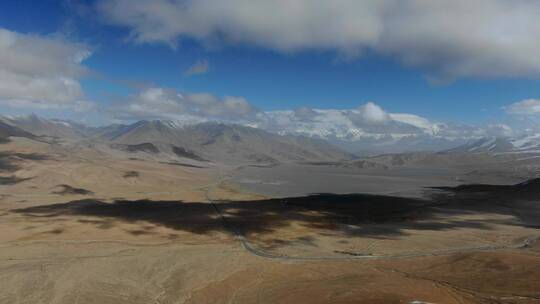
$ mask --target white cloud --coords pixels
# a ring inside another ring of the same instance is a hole
[[[293,110],[263,112],[258,110],[245,99],[241,97],[229,97],[220,98],[208,93],[179,93],[173,89],[154,87],[142,91],[132,96],[116,107],[112,107],[110,111],[116,119],[134,120],[143,119],[162,119],[179,120],[182,124],[196,123],[206,121],[219,121],[246,125],[257,127],[277,133],[313,135],[324,137],[345,137],[351,139],[363,137],[397,136],[402,136],[420,134],[433,134],[432,125],[427,119],[411,114],[390,114],[373,102],[365,103],[356,109],[346,110],[327,110],[313,109],[305,107]]]
[[[388,121],[390,117],[381,107],[376,104],[372,102],[368,102],[358,108],[358,113],[359,117],[363,122],[370,123],[384,123]]]
[[[436,130],[433,124],[427,119],[423,117],[414,114],[400,113],[390,113],[389,116],[392,120],[411,125],[421,129],[430,130],[434,130],[432,131],[436,132]]]
[[[377,113],[375,117],[383,117],[387,120],[373,119],[374,117],[361,112],[363,111],[359,109],[370,108],[381,108],[375,104],[369,103],[355,109],[344,110],[326,109],[309,109],[310,116],[304,115],[298,116],[299,111],[275,111],[265,112],[259,115],[255,125],[261,128],[274,132],[282,134],[294,134],[321,137],[322,138],[331,138],[354,141],[363,138],[400,137],[428,132],[430,130],[423,130],[411,125],[398,122],[391,119],[389,114],[385,112],[381,109],[382,113]],[[308,109],[303,109],[302,114],[308,113]]]
[[[512,104],[505,108],[507,112],[507,113],[511,114],[526,115],[530,115],[539,114],[540,112],[540,100],[536,99],[527,99]]]
[[[536,77],[540,75],[540,59],[532,55],[540,51],[540,43],[537,38],[540,34],[540,26],[535,20],[540,12],[540,2],[523,0],[512,1],[506,0],[475,0],[434,1],[415,0],[405,1],[394,7],[386,21],[385,30],[377,47],[380,51],[397,57],[405,64],[425,68],[428,72],[441,79],[466,76],[479,77]]]
[[[190,68],[185,71],[185,74],[189,76],[194,75],[198,75],[207,73],[209,71],[210,65],[208,60],[200,60],[196,62],[190,67]]]
[[[13,107],[47,109],[61,108],[88,109],[90,101],[84,101],[84,93],[78,80],[88,71],[80,64],[91,54],[85,45],[68,42],[57,38],[47,38],[35,35],[17,33],[0,28],[0,104]]]
[[[435,122],[417,115],[408,113],[391,113],[386,111],[374,102],[368,102],[355,109],[347,109],[343,110],[302,108],[302,110],[259,112],[253,125],[270,131],[282,134],[295,134],[319,137],[329,139],[338,139],[348,141],[356,141],[366,139],[386,140],[391,141],[407,138],[424,138],[455,140],[465,140],[490,136],[505,137],[519,135],[511,126],[501,123],[495,123],[480,125]]]
[[[132,38],[139,42],[164,42],[174,45],[180,36],[189,36],[199,39],[213,39],[222,33],[229,42],[250,43],[285,51],[309,48],[333,48],[337,45],[344,48],[354,48],[376,40],[381,29],[379,15],[386,4],[379,0],[355,1],[345,0],[332,1],[318,0],[288,1],[214,0],[180,1],[160,0],[156,1],[132,0],[99,1],[98,8],[109,22],[132,27]]]
[[[110,109],[114,117],[121,120],[158,119],[176,120],[181,124],[191,124],[209,121],[218,121],[246,125],[281,134],[294,134],[352,141],[368,138],[394,140],[406,137],[420,137],[424,136],[441,137],[454,139],[473,138],[496,135],[501,136],[510,134],[512,130],[506,125],[500,124],[481,127],[467,125],[436,123],[417,115],[404,113],[389,113],[373,102],[368,102],[355,109],[346,110],[299,108],[294,110],[274,111],[259,111],[242,97],[230,97],[220,98],[208,93],[188,93],[180,94],[174,89],[159,88],[155,87],[144,90],[128,98],[126,102]]]
[[[242,122],[251,120],[258,111],[256,108],[251,105],[242,97],[234,97],[228,96],[223,98],[219,98],[211,94],[205,93],[190,93],[180,94],[176,90],[172,89],[153,87],[144,90],[135,95],[129,97],[126,103],[112,108],[111,111],[116,118],[133,119],[189,119],[195,121],[217,120]]]
[[[460,140],[464,140],[490,136],[507,137],[517,134],[508,124],[495,123],[479,126],[464,124],[433,122],[426,118],[411,113],[389,113],[374,102],[367,102],[354,109],[315,109],[304,107],[292,110],[274,111],[260,111],[242,97],[228,97],[220,98],[208,93],[179,93],[173,89],[153,87],[141,91],[110,110],[115,119],[124,120],[157,119],[175,120],[179,125],[194,124],[207,121],[215,121],[239,124],[259,128],[279,134],[292,134],[348,141],[371,140],[381,140],[391,142],[406,138]]]
[[[540,77],[540,39],[540,24],[536,21],[540,13],[540,2],[527,0],[464,0],[442,1],[418,0],[331,0],[162,0],[149,1],[139,0],[100,0],[97,6],[107,22],[130,28],[133,41],[144,43],[162,42],[173,46],[183,37],[191,37],[207,43],[249,44],[285,52],[315,49],[336,51],[347,56],[359,55],[365,50],[371,50],[395,58],[406,65],[424,69],[434,80],[445,81],[460,77]]]

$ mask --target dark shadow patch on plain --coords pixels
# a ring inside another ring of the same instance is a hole
[[[51,158],[49,155],[38,153],[28,153],[0,152],[0,172],[14,172],[20,169],[19,162],[28,160],[32,161],[38,161],[47,160]]]
[[[140,176],[139,172],[135,171],[128,171],[124,173],[123,177],[126,178],[136,178]]]
[[[60,184],[62,185],[58,185],[54,188],[60,188],[57,190],[52,192],[52,193],[60,195],[90,195],[94,194],[92,191],[81,188],[72,187],[72,186],[65,184]]]
[[[152,154],[157,154],[161,152],[159,150],[154,144],[150,143],[142,143],[138,144],[113,144],[110,146],[111,148],[123,151],[132,153],[139,152],[144,152]]]
[[[198,234],[205,234],[217,231],[225,232],[237,231],[248,238],[286,228],[294,222],[307,228],[321,229],[317,232],[322,235],[330,231],[336,231],[345,236],[354,237],[391,238],[408,235],[408,230],[443,231],[466,228],[487,230],[492,229],[493,219],[481,219],[475,220],[449,218],[453,216],[488,213],[512,216],[510,220],[501,222],[502,224],[529,225],[537,224],[540,216],[538,203],[525,205],[518,203],[522,198],[522,194],[528,197],[535,191],[540,194],[540,188],[535,187],[535,181],[528,184],[519,184],[530,190],[522,192],[514,192],[503,202],[495,200],[492,191],[486,194],[460,197],[449,191],[435,191],[423,199],[367,194],[316,194],[300,197],[247,201],[223,201],[212,204],[200,202],[136,200],[118,200],[111,203],[93,199],[76,200],[71,202],[17,209],[14,212],[36,217],[83,216],[92,216],[112,220],[120,220],[128,222],[145,222],[166,227],[180,231],[187,231]],[[297,239],[289,242],[308,242],[311,240]],[[522,207],[521,212],[515,212]],[[508,208],[509,204],[515,208]]]
[[[63,230],[65,229],[58,228],[54,229],[46,232],[49,234],[61,234],[65,231]]]
[[[367,256],[371,255],[371,253],[365,252],[357,252],[345,251],[335,250],[332,252],[345,255],[354,256]]]
[[[39,153],[12,153],[11,155],[12,157],[16,157],[24,160],[28,160],[39,161],[48,160],[52,158],[50,155]]]
[[[126,231],[129,233],[135,236],[149,235],[154,234],[155,234],[154,232],[138,229],[134,229],[136,230],[132,230]]]
[[[176,162],[160,162],[160,163],[168,165],[178,166],[194,168],[205,168],[207,167],[192,164]]]
[[[172,150],[177,156],[204,162],[209,161],[204,158],[198,155],[194,152],[185,148],[172,145]]]
[[[461,185],[453,187],[430,187],[431,189],[444,190],[442,191],[452,192],[456,194],[469,193],[485,194],[504,195],[524,195],[529,194],[536,195],[540,194],[540,178],[536,178],[524,182],[512,185],[502,185],[480,184],[469,184]]]
[[[87,199],[64,203],[38,206],[15,210],[15,212],[34,216],[56,217],[61,215],[82,216],[93,216],[101,218],[105,218],[122,220],[126,222],[136,222],[145,221],[152,224],[159,225],[178,230],[183,230],[198,233],[207,233],[214,230],[224,230],[222,223],[215,216],[215,211],[210,203],[184,203],[180,201],[152,201],[148,200],[128,201],[116,201],[112,203],[107,203],[99,200]]]
[[[29,178],[21,178],[14,176],[8,176],[6,177],[0,176],[0,185],[14,185],[32,179],[31,177]]]
[[[13,172],[17,171],[20,167],[16,164],[16,160],[11,157],[11,153],[1,152],[0,153],[0,172]]]

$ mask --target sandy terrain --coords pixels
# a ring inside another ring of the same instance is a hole
[[[540,246],[534,241],[539,235],[538,224],[540,216],[534,195],[515,201],[499,193],[494,196],[471,196],[467,193],[445,194],[436,189],[430,197],[400,197],[393,193],[376,196],[321,196],[273,199],[240,190],[229,178],[232,174],[229,168],[212,165],[202,168],[164,164],[153,160],[138,160],[108,155],[91,148],[62,147],[20,139],[0,145],[0,181],[0,303],[444,303],[540,303]],[[433,183],[433,187],[455,185]],[[472,206],[462,202],[476,201]]]

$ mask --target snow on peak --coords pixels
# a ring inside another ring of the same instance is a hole
[[[260,115],[260,122],[254,124],[258,127],[281,134],[294,134],[327,139],[331,138],[349,141],[354,141],[366,138],[388,138],[397,139],[413,135],[428,134],[435,134],[435,128],[427,119],[411,114],[388,114],[377,106],[367,104],[363,107],[351,110],[333,110],[311,109],[310,112],[302,111],[298,115],[298,111],[271,111]]]
[[[540,134],[535,134],[531,135],[525,136],[524,137],[516,139],[514,139],[510,141],[513,146],[516,150],[527,150],[535,148],[540,148]]]

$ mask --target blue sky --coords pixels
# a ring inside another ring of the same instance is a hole
[[[370,101],[392,113],[412,113],[436,121],[449,121],[477,124],[508,120],[508,115],[503,108],[520,101],[540,97],[540,82],[534,70],[523,69],[516,72],[506,66],[494,70],[484,67],[469,71],[468,67],[444,76],[442,82],[433,81],[429,78],[440,69],[449,69],[443,64],[430,62],[408,63],[409,53],[395,55],[393,50],[381,50],[377,47],[361,47],[361,54],[343,55],[350,45],[329,42],[326,36],[319,40],[281,41],[271,34],[268,42],[248,35],[239,37],[237,42],[224,42],[200,34],[183,29],[164,38],[147,37],[151,34],[140,32],[145,25],[132,18],[126,21],[114,9],[124,9],[121,14],[141,16],[141,12],[127,12],[123,6],[125,1],[8,1],[0,2],[0,28],[22,35],[33,34],[50,39],[60,39],[65,43],[81,43],[91,51],[91,55],[80,64],[90,71],[76,79],[82,87],[84,98],[102,107],[125,102],[145,88],[158,87],[193,93],[205,92],[220,98],[228,96],[242,97],[253,107],[262,111],[284,110],[302,107],[329,109],[352,109]],[[0,105],[3,113],[43,112],[59,116],[98,116],[103,114],[75,113],[69,110],[45,109]],[[198,61],[206,61],[209,69],[203,73],[190,75],[185,72]],[[242,31],[217,28],[218,34],[243,35]],[[470,61],[459,58],[455,65]],[[365,41],[351,41],[351,45],[355,46]],[[162,27],[173,26],[161,23],[156,31]],[[130,7],[143,3],[135,0]],[[419,49],[430,56],[434,53]]]

